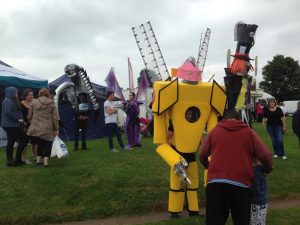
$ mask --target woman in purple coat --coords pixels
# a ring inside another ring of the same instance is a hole
[[[134,92],[130,92],[129,94],[129,98],[130,99],[125,102],[125,106],[124,108],[127,116],[126,119],[125,127],[125,131],[127,135],[128,143],[128,147],[131,148],[137,146],[141,146],[139,139],[139,134],[140,126],[139,115],[140,111],[138,102],[135,98],[136,96]]]

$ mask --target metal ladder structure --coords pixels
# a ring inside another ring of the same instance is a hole
[[[211,31],[210,27],[209,29],[208,27],[205,33],[205,35],[202,42],[202,34],[200,40],[200,44],[198,53],[197,64],[198,65],[200,70],[203,71],[204,69],[205,64],[208,50],[209,43]]]
[[[160,48],[150,22],[146,22],[148,23],[142,24],[138,27],[133,27],[132,30],[137,44],[141,55],[145,66],[147,70],[151,70],[155,72],[160,78],[160,80],[166,80],[170,78],[170,75],[168,70]]]

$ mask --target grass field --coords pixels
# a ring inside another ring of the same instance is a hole
[[[70,157],[63,159],[51,159],[49,168],[39,167],[33,164],[20,167],[5,167],[5,152],[0,150],[0,161],[2,165],[0,169],[0,224],[32,224],[53,223],[67,221],[83,220],[93,218],[104,218],[125,215],[134,215],[165,211],[167,210],[169,168],[155,152],[156,146],[152,144],[152,138],[143,138],[143,147],[128,151],[112,153],[108,150],[108,144],[106,139],[93,140],[88,142],[89,151],[70,152]],[[299,183],[300,177],[300,153],[297,139],[293,134],[290,128],[291,119],[288,119],[288,132],[283,136],[288,160],[284,161],[280,159],[274,160],[275,166],[274,172],[268,176],[269,195],[271,199],[300,198],[300,187]],[[295,224],[293,223],[278,222],[277,215],[293,222],[295,217],[300,224],[300,209],[283,210],[271,211],[268,215],[269,224]],[[269,137],[261,124],[255,124],[255,129],[270,147]],[[203,219],[192,219],[179,219],[180,224],[196,224]],[[204,202],[204,191],[201,187],[199,191],[200,205]],[[200,177],[202,178],[203,171],[201,166],[199,166]],[[72,150],[72,143],[67,143],[68,147]],[[171,224],[162,222],[156,224]]]

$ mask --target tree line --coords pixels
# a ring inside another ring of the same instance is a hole
[[[268,61],[267,65],[262,68],[263,81],[259,83],[259,88],[263,89],[266,92],[274,96],[278,101],[295,100],[300,100],[300,69],[299,62],[295,60],[291,57],[286,57],[283,55],[275,55],[272,61]]]

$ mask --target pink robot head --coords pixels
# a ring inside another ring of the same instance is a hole
[[[194,58],[190,57],[192,58],[188,58],[183,65],[178,68],[177,71],[176,77],[181,78],[184,80],[189,81],[193,81],[193,82],[202,80],[202,72],[197,65]]]

